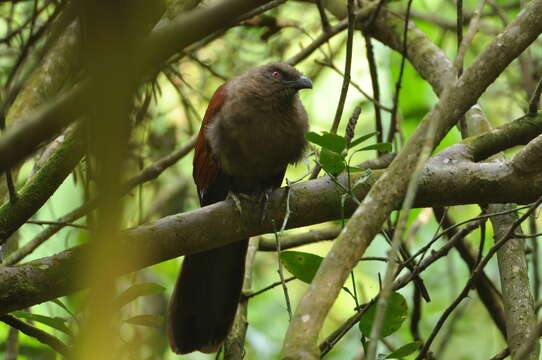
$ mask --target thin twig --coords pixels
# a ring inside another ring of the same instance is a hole
[[[274,232],[276,244],[278,264],[278,272],[280,279],[285,298],[285,300],[290,322],[292,318],[291,304],[289,297],[288,290],[284,276],[282,262],[280,257],[281,253],[281,249],[280,244],[279,237],[284,231],[286,227],[290,214],[290,193],[291,195],[290,187],[290,183],[287,178],[286,181],[287,185],[286,190],[286,209],[281,228],[279,232]]]
[[[390,108],[384,105],[378,100],[376,98],[372,97],[366,92],[363,90],[359,84],[351,80],[350,85],[354,87],[358,91],[368,100],[380,109],[388,112],[392,112],[392,108]],[[344,73],[339,69],[335,65],[329,58],[324,61],[316,60],[314,61],[318,64],[328,67],[336,72],[342,77],[344,77]]]
[[[250,298],[261,294],[277,286],[282,285],[283,282],[281,281],[277,281],[257,291],[246,294],[244,294],[245,297]],[[287,278],[284,281],[284,283],[286,283],[295,279],[297,278],[294,276],[291,277]]]
[[[531,241],[532,251],[532,266],[531,266],[533,274],[533,291],[534,301],[538,302],[540,298],[540,288],[541,284],[540,273],[540,260],[538,250],[538,241],[537,237],[533,237]],[[529,220],[529,231],[533,234],[537,234],[537,227],[536,218],[534,214],[532,214]]]
[[[456,0],[456,24],[457,46],[457,53],[456,61],[459,56],[459,51],[461,49],[461,45],[463,38],[463,0]],[[457,69],[457,77],[461,76],[463,69],[463,57],[460,62],[459,60],[456,67]]]
[[[236,21],[238,23],[249,19],[260,14],[276,7],[286,2],[288,0],[273,0],[257,8],[256,8],[249,12],[237,18]]]
[[[274,231],[275,237],[277,252],[278,267],[277,272],[279,275],[281,287],[282,287],[286,304],[289,319],[291,322],[292,314],[291,305],[288,293],[288,289],[286,285],[286,281],[284,277],[282,262],[280,258],[281,252],[279,237],[278,233]]]
[[[11,170],[7,169],[5,172],[6,185],[8,190],[9,200],[11,203],[15,203],[17,199],[17,191],[16,191],[12,176]],[[0,131],[4,131],[5,129],[5,117],[2,112],[1,114],[0,112]]]
[[[421,293],[419,288],[415,286],[414,288],[412,302],[413,303],[409,329],[412,335],[413,341],[422,341],[421,334],[420,336],[419,326],[422,315]]]
[[[322,25],[322,27],[325,33],[329,32],[331,27],[330,26],[329,20],[325,11],[325,9],[322,3],[322,0],[316,0],[316,4],[318,9]]]
[[[334,119],[330,131],[334,135],[337,131],[339,126],[343,111],[350,82],[351,74],[351,70],[353,47],[353,40],[355,20],[354,9],[354,0],[348,0],[347,6],[348,14],[348,27],[346,49],[346,54],[344,74],[339,100],[336,111]]]
[[[387,0],[380,0],[375,10],[371,15],[366,25],[365,24],[365,29],[369,29],[371,27],[379,13],[382,7]]]
[[[300,52],[289,59],[286,62],[291,65],[295,65],[299,63],[305,59],[310,55],[316,50],[320,48],[324,43],[328,41],[334,36],[341,32],[348,27],[348,21],[343,21],[338,24],[334,26],[327,32],[323,33],[315,39],[307,46],[303,48]]]
[[[383,139],[383,134],[382,115],[379,106],[376,105],[380,103],[380,91],[378,77],[377,67],[375,59],[374,54],[371,38],[367,35],[363,34],[365,42],[366,52],[367,61],[368,61],[372,85],[374,101],[373,102],[374,106],[375,118],[375,129],[377,132],[377,143],[382,143]],[[378,155],[380,156],[382,152],[378,151]]]
[[[510,354],[510,351],[508,347],[502,351],[494,356],[490,359],[488,360],[503,360],[507,358]]]
[[[71,223],[54,221],[31,220],[30,220],[29,220],[25,222],[29,224],[42,225],[56,225],[67,226],[82,229],[88,230],[88,226],[80,224]]]
[[[57,338],[27,323],[22,321],[11,315],[0,315],[0,321],[4,322],[12,327],[16,328],[23,333],[29,336],[34,338],[40,342],[49,346],[54,350],[62,355],[67,356],[69,352],[68,347],[61,341]]]
[[[361,306],[357,312],[352,316],[346,320],[343,324],[332,333],[324,340],[320,343],[319,348],[322,357],[324,357],[346,334],[352,327],[358,323],[361,317],[369,307],[377,301],[378,297],[376,297],[369,302]]]
[[[409,0],[406,11],[405,26],[404,24],[403,34],[402,55],[400,67],[399,76],[396,83],[394,96],[393,101],[393,109],[391,115],[390,129],[389,130],[386,141],[391,143],[397,130],[397,115],[399,103],[399,97],[401,86],[407,54],[407,40],[408,28],[410,16],[410,12],[412,1],[413,0]]]
[[[538,108],[542,91],[542,77],[541,77],[533,93],[529,102],[529,106],[528,115],[533,117],[537,115]]]
[[[458,33],[458,52],[456,57],[454,61],[454,67],[459,78],[463,71],[463,62],[465,54],[477,31],[478,31],[481,13],[485,4],[486,0],[480,0],[472,18],[469,24],[468,32],[467,32],[466,36],[459,41],[459,30]],[[462,26],[457,29],[461,29],[462,31]],[[461,0],[458,0],[458,4]]]
[[[478,257],[476,263],[477,264],[479,264],[482,259],[483,255],[484,246],[485,242],[486,230],[486,221],[484,220],[481,221],[480,230],[480,241],[478,253]]]

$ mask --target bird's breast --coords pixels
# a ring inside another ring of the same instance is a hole
[[[261,177],[274,175],[282,171],[290,163],[295,163],[301,159],[306,145],[304,134],[308,128],[307,116],[305,110],[301,107],[292,107],[284,109],[275,109],[271,106],[261,106],[249,110],[245,109],[241,112],[227,111],[208,128],[206,133],[214,153],[218,155],[223,171],[232,176],[254,176]]]

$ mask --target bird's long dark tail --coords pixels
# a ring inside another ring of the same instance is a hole
[[[177,283],[170,303],[168,328],[170,345],[175,352],[182,354],[194,351],[200,351],[208,353],[216,352],[223,342],[233,323],[241,292],[244,273],[245,259],[248,243],[248,238],[219,248],[191,255],[185,257]]]

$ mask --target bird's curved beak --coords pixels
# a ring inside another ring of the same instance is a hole
[[[293,89],[298,90],[307,88],[311,89],[313,87],[312,83],[310,79],[304,76],[300,76],[298,79],[290,81],[287,82],[287,86]]]

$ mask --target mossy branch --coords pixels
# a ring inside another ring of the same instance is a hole
[[[19,192],[16,202],[5,202],[0,208],[0,245],[33,215],[37,212],[56,190],[79,162],[84,154],[84,136],[78,126],[77,128],[70,130],[64,141],[35,175]]]

